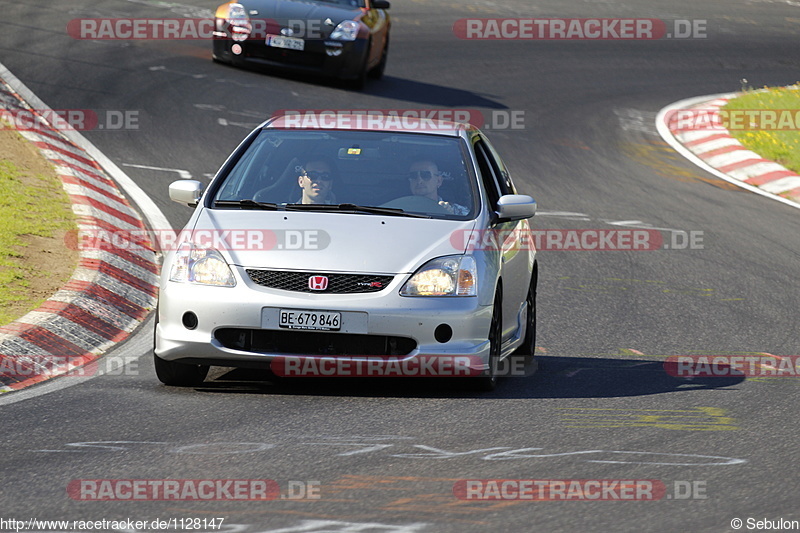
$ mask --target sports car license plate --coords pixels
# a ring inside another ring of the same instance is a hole
[[[281,328],[314,330],[339,330],[341,326],[341,313],[337,312],[296,310],[281,309],[279,317],[279,325]]]
[[[302,38],[289,37],[278,35],[267,35],[266,45],[279,48],[303,51],[305,42]]]

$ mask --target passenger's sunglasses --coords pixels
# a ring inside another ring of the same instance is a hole
[[[311,171],[304,171],[303,176],[308,178],[312,181],[319,181],[317,180],[330,181],[334,179],[330,172]]]
[[[409,181],[414,181],[418,179],[422,179],[424,181],[430,181],[434,177],[435,173],[427,170],[420,170],[418,171],[413,171],[409,172],[408,177]]]

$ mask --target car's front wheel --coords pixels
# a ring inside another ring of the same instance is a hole
[[[527,316],[524,342],[515,350],[514,355],[518,357],[527,359],[533,357],[535,353],[536,331],[537,326],[536,309],[536,296],[538,276],[536,268],[534,269],[526,299]]]
[[[365,88],[369,72],[368,67],[369,55],[369,51],[371,48],[371,41],[370,43],[365,56],[362,64],[359,69],[357,76],[347,82],[348,87],[353,90],[359,91]]]
[[[382,79],[385,69],[388,58],[389,41],[387,37],[382,53],[381,58],[379,63],[369,71],[369,77],[378,80]]]
[[[199,386],[204,382],[209,370],[209,366],[205,365],[188,364],[169,361],[160,358],[154,353],[154,361],[156,373],[159,380],[166,385],[188,387]]]
[[[502,296],[498,288],[494,301],[492,317],[489,330],[488,338],[490,349],[488,368],[483,375],[476,378],[470,378],[473,382],[475,390],[486,392],[492,391],[496,388],[498,377],[498,370],[501,353],[502,331]]]

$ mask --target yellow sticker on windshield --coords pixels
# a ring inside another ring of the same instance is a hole
[[[348,148],[347,153],[349,155],[360,155],[361,153],[361,149],[359,148]]]

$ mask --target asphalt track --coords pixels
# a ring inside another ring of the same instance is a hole
[[[190,211],[167,200],[167,185],[183,173],[206,181],[250,128],[277,109],[446,108],[525,112],[525,129],[488,131],[521,189],[539,200],[536,229],[661,228],[668,241],[679,232],[702,232],[702,247],[648,251],[540,251],[539,370],[532,378],[507,378],[493,394],[470,394],[434,382],[273,384],[241,372],[219,373],[204,388],[184,390],[160,386],[149,363],[150,322],[115,354],[142,358],[119,373],[87,379],[59,378],[53,391],[2,406],[2,518],[92,520],[108,519],[225,518],[224,531],[730,531],[732,519],[797,519],[798,431],[794,416],[798,382],[791,378],[673,378],[659,362],[669,355],[764,353],[796,356],[800,342],[797,313],[800,235],[798,210],[735,188],[685,162],[656,135],[653,118],[664,105],[691,96],[739,90],[743,77],[754,87],[797,82],[796,28],[800,10],[794,3],[773,1],[576,2],[395,2],[391,55],[386,77],[360,93],[313,79],[236,70],[210,62],[208,42],[84,41],[69,38],[64,29],[71,18],[200,16],[216,2],[41,1],[1,2],[0,61],[54,109],[137,111],[138,130],[84,132],[87,137],[149,193],[175,227],[182,226]],[[471,16],[624,17],[707,20],[707,39],[639,41],[462,41],[452,35],[454,20]],[[82,479],[273,479],[287,492],[290,482],[319,482],[321,499],[263,501],[75,501],[66,491],[71,481]],[[463,479],[660,480],[668,491],[659,501],[461,501],[453,496],[453,484]],[[686,485],[697,489],[684,499]]]

